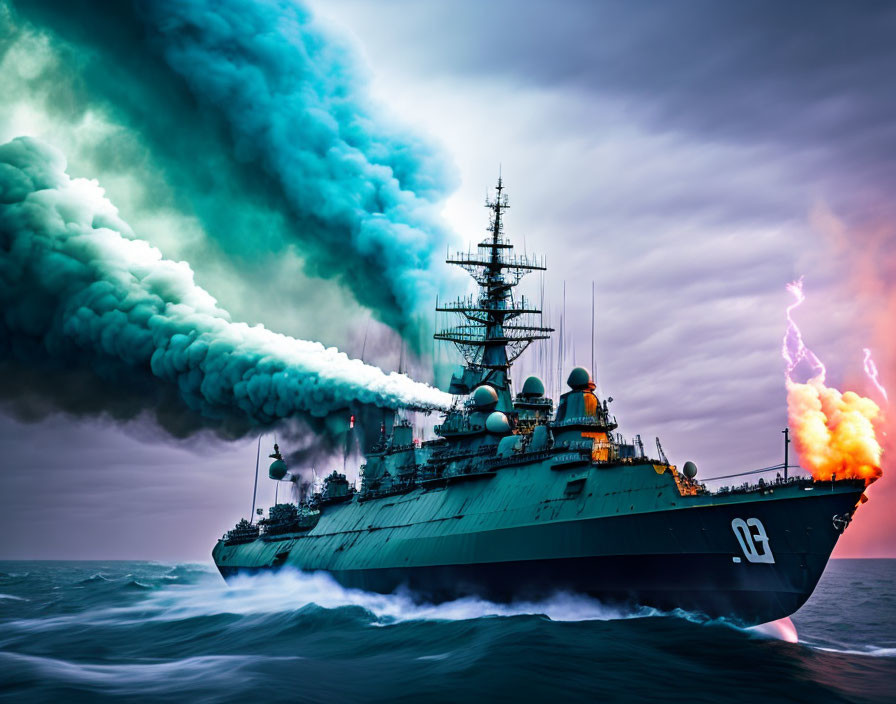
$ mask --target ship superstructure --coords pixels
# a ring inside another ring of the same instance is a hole
[[[504,215],[509,203],[500,178],[493,198],[485,202],[490,214],[488,236],[473,250],[446,260],[469,271],[478,286],[479,294],[436,306],[439,311],[457,315],[457,324],[434,335],[457,346],[466,364],[449,382],[456,401],[436,427],[434,440],[419,441],[406,418],[383,425],[378,443],[367,449],[357,492],[343,473],[333,471],[307,501],[275,505],[258,525],[244,520],[217,542],[212,555],[223,576],[289,566],[306,571],[326,571],[345,586],[383,592],[406,587],[423,599],[441,600],[474,594],[497,600],[532,599],[563,590],[662,608],[681,607],[758,623],[793,613],[811,594],[837,540],[850,521],[865,485],[860,479],[817,482],[803,477],[711,492],[696,480],[696,467],[688,461],[680,472],[657,447],[658,458],[648,458],[639,437],[630,443],[614,432],[618,426],[587,369],[575,367],[555,408],[540,378],[528,377],[515,395],[510,373],[513,362],[533,341],[547,338],[553,330],[541,324],[541,309],[513,291],[527,272],[545,270],[544,260],[516,253],[504,231]],[[268,475],[279,482],[292,476],[277,449]]]

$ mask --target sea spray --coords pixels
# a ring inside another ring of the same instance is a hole
[[[422,601],[411,592],[400,590],[389,595],[342,587],[326,572],[307,573],[287,568],[277,572],[252,575],[239,575],[229,580],[226,587],[221,583],[206,583],[189,590],[179,589],[161,590],[154,593],[148,602],[157,608],[157,616],[165,620],[220,613],[251,614],[273,613],[298,609],[310,604],[329,609],[351,606],[363,608],[380,624],[422,620],[464,620],[493,616],[542,615],[556,621],[606,620],[643,617],[659,614],[656,610],[644,607],[616,607],[607,605],[585,595],[562,592],[534,601],[516,601],[508,603],[498,603],[471,596],[437,604]]]
[[[151,581],[155,586],[130,605],[117,605],[19,625],[38,630],[68,627],[73,623],[94,625],[178,621],[222,615],[258,616],[296,612],[311,607],[329,610],[356,607],[367,612],[369,625],[383,625],[412,621],[459,621],[490,617],[537,615],[556,621],[600,621],[657,616],[662,613],[649,607],[608,605],[582,594],[560,592],[535,601],[518,601],[498,603],[472,596],[436,604],[422,600],[406,590],[383,594],[342,587],[326,572],[303,572],[289,567],[275,572],[239,575],[224,583],[217,574],[196,572],[187,580],[176,580],[171,583]],[[104,574],[91,575],[83,584],[92,585],[102,582],[117,590],[127,589],[134,581],[132,574],[110,580]],[[681,611],[682,618],[690,616]]]
[[[432,409],[444,407],[451,398],[436,389],[352,359],[332,348],[280,335],[261,327],[232,322],[208,292],[196,285],[189,265],[164,259],[158,250],[137,238],[95,181],[69,178],[61,152],[30,138],[18,138],[0,147],[0,355],[9,383],[4,385],[7,405],[28,406],[38,394],[43,401],[69,412],[117,411],[134,416],[153,411],[160,425],[179,436],[201,427],[212,427],[217,433],[235,435],[289,418],[326,419],[352,406]],[[21,389],[13,380],[22,377],[50,382]],[[114,403],[90,405],[90,397],[116,398]],[[174,404],[178,414],[167,413]]]

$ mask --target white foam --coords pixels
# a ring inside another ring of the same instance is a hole
[[[888,647],[880,647],[869,645],[862,649],[857,649],[839,648],[827,646],[815,645],[810,645],[813,649],[828,652],[850,655],[858,655],[874,657],[886,657],[891,658],[896,657],[896,648]]]
[[[21,597],[13,595],[4,594],[0,594],[0,599],[14,600],[19,601],[29,601],[28,599]]]
[[[493,616],[541,615],[556,621],[609,620],[656,615],[653,609],[626,609],[609,607],[592,598],[580,595],[560,593],[543,600],[499,604],[473,597],[464,598],[439,604],[419,603],[409,593],[378,594],[342,587],[327,573],[304,573],[293,570],[282,570],[275,573],[236,576],[226,586],[222,583],[209,583],[180,587],[166,587],[150,594],[138,609],[145,615],[147,606],[156,608],[156,617],[166,620],[221,613],[243,614],[274,613],[298,609],[311,604],[329,609],[348,606],[360,607],[371,613],[380,624],[414,620],[463,620]]]

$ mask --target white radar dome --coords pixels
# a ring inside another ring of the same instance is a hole
[[[506,434],[511,432],[510,424],[507,417],[503,412],[495,411],[488,416],[486,420],[486,429],[490,432],[496,434]]]

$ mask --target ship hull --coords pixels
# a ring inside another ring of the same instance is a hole
[[[412,526],[392,527],[390,536],[374,538],[380,530],[342,534],[351,538],[347,556],[322,560],[313,535],[264,545],[240,546],[225,558],[217,547],[215,558],[223,577],[290,566],[304,570],[329,572],[342,586],[384,593],[404,588],[422,600],[437,602],[473,595],[496,601],[536,600],[561,591],[585,594],[605,602],[649,606],[665,610],[680,608],[714,617],[730,617],[749,624],[771,621],[792,614],[808,599],[821,576],[842,529],[833,519],[851,515],[861,495],[862,483],[842,481],[836,485],[784,486],[773,496],[763,491],[720,499],[679,502],[675,509],[635,512],[630,514],[541,521],[504,528],[468,531],[450,524],[438,532],[403,536]],[[373,546],[364,544],[378,539],[381,549],[372,555]]]
[[[682,554],[568,558],[503,563],[343,571],[328,573],[342,586],[387,594],[401,589],[410,592],[417,600],[436,603],[473,596],[501,603],[537,601],[561,593],[585,594],[609,605],[644,606],[666,611],[681,609],[714,617],[727,617],[746,624],[757,624],[776,620],[795,613],[810,596],[827,563],[827,557],[806,561],[788,559],[774,568],[736,580],[736,584],[719,584],[721,560]],[[220,567],[222,575],[227,579],[243,572],[269,571],[283,568],[240,568]],[[670,580],[660,575],[672,575]],[[789,575],[799,575],[795,581]]]

